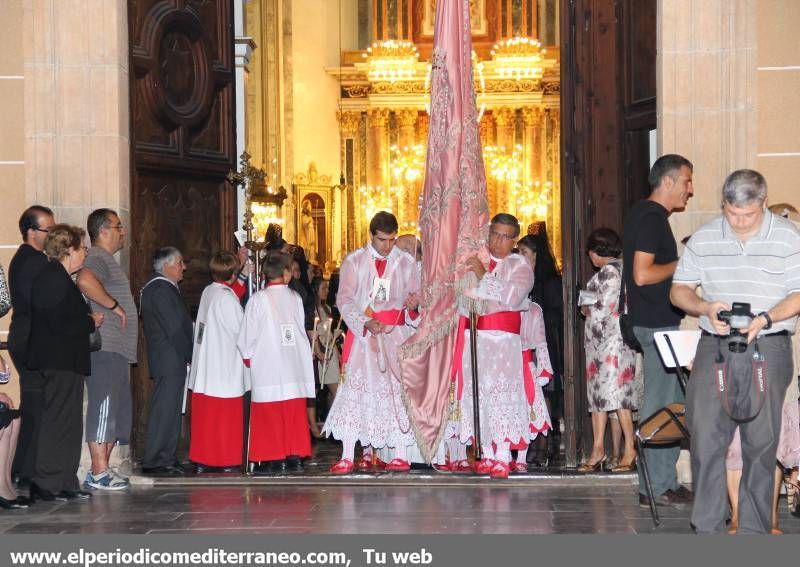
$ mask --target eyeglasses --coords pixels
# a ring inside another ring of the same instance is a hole
[[[491,230],[489,232],[490,237],[494,237],[505,241],[513,241],[516,237],[495,231]]]
[[[121,230],[124,228],[123,225],[119,224],[121,225],[111,225],[106,228],[113,229]]]
[[[34,231],[41,232],[48,234],[50,231],[50,229],[47,229],[39,228],[38,227],[33,229]]]

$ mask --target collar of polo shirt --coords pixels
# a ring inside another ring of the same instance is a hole
[[[765,209],[762,219],[762,222],[758,232],[752,239],[765,240],[770,236],[774,222],[774,214],[769,209]],[[738,236],[730,225],[724,214],[722,214],[722,223],[721,230],[722,234],[725,239],[739,241]]]

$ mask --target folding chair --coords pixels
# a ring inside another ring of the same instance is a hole
[[[647,495],[649,499],[651,515],[656,528],[660,523],[645,456],[644,449],[646,445],[662,445],[671,444],[689,439],[690,435],[685,425],[685,404],[673,403],[657,411],[640,423],[635,432],[636,447],[639,463],[642,469]],[[682,368],[679,363],[669,336],[664,336],[675,363],[677,378],[685,394],[687,380]]]

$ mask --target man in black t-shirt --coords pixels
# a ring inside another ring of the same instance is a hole
[[[693,193],[692,182],[693,166],[685,157],[668,153],[655,162],[649,174],[650,196],[633,207],[625,222],[623,237],[624,274],[627,291],[627,305],[634,332],[642,347],[644,362],[644,403],[639,409],[640,419],[645,419],[666,405],[676,402],[684,402],[684,395],[675,376],[666,370],[655,347],[654,333],[658,331],[677,330],[683,315],[670,304],[669,295],[672,278],[678,259],[676,242],[668,221],[669,214],[684,207]],[[677,482],[676,465],[680,450],[678,445],[646,449],[646,458],[654,495],[658,505],[679,505],[691,502],[692,494]],[[639,505],[650,506],[640,466],[639,476]]]

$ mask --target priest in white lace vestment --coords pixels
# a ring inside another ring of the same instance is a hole
[[[475,464],[475,472],[498,478],[507,478],[510,471],[511,444],[527,444],[530,439],[530,414],[522,378],[523,372],[522,342],[520,336],[522,312],[529,309],[528,295],[533,285],[533,272],[527,261],[520,255],[512,253],[520,228],[517,219],[509,214],[501,213],[492,218],[487,246],[489,259],[486,264],[476,255],[468,260],[468,268],[475,273],[479,281],[477,287],[467,291],[466,295],[478,300],[477,353],[482,459]],[[456,436],[449,441],[451,460],[456,456],[458,461],[450,466],[463,471],[466,445],[473,442],[473,418],[472,370],[469,343],[469,331],[466,327],[463,333],[463,350],[460,354],[461,369],[454,368],[457,425],[449,428]],[[468,313],[462,309],[463,323]]]
[[[358,441],[365,450],[358,464],[359,471],[380,468],[396,471],[409,471],[408,451],[416,442],[401,396],[400,371],[397,359],[397,349],[413,332],[410,321],[413,316],[408,308],[416,308],[418,302],[419,280],[415,259],[395,247],[398,227],[396,218],[390,213],[381,211],[370,222],[371,241],[365,246],[349,254],[342,263],[336,304],[349,329],[342,354],[344,379],[330,410],[322,432],[341,441],[343,445],[342,457],[331,469],[332,474],[349,474],[355,469],[354,458],[355,445]],[[387,464],[380,461],[370,449],[388,447],[394,458]]]

